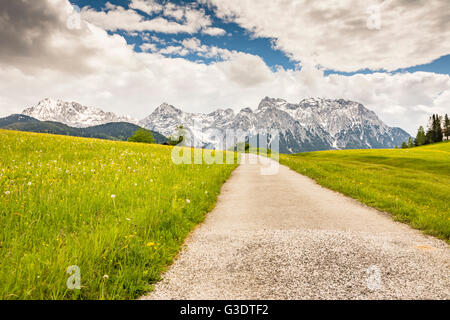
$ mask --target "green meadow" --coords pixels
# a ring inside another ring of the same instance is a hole
[[[302,153],[294,155],[280,155],[280,162],[294,170],[315,180],[321,185],[356,199],[365,204],[391,214],[394,219],[406,223],[431,235],[450,241],[450,142],[407,149],[375,150],[354,150]]]
[[[151,285],[160,279],[160,275],[172,262],[189,232],[213,209],[221,187],[237,165],[176,164],[171,160],[172,147],[0,130],[0,283],[0,299],[133,299],[151,290]],[[320,184],[356,199],[370,206],[389,213],[395,219],[450,242],[450,143],[441,143],[409,149],[383,150],[354,150],[315,152],[292,155],[280,155],[280,162],[298,172],[314,179]],[[67,285],[71,265],[80,269],[80,289],[71,289]]]
[[[218,165],[174,164],[171,160],[172,147],[152,145],[0,130],[0,257],[0,299],[134,299],[147,292],[173,260],[188,233],[197,225],[214,206],[222,185],[237,165]],[[68,289],[67,281],[71,275],[66,272],[70,266],[77,266],[80,271],[80,289]]]

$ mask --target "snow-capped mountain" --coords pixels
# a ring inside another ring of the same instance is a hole
[[[293,153],[305,151],[340,149],[367,148],[392,148],[400,145],[411,136],[400,128],[392,128],[383,123],[374,112],[369,110],[359,103],[346,100],[334,100],[314,98],[305,99],[296,104],[289,103],[285,100],[266,97],[260,103],[256,110],[245,108],[236,113],[231,109],[219,109],[208,114],[194,113],[188,113],[166,103],[161,105],[151,114],[139,122],[129,117],[118,116],[113,113],[103,111],[97,108],[83,106],[75,102],[65,102],[60,100],[46,99],[39,102],[36,106],[25,109],[22,114],[44,121],[54,121],[63,123],[73,127],[86,127],[115,122],[130,122],[160,133],[167,137],[179,134],[181,125],[183,129],[182,134],[188,133],[185,143],[198,147],[217,147],[219,143],[218,137],[224,134],[228,130],[234,130],[240,140],[244,138],[250,140],[260,133],[269,133],[273,130],[279,131],[279,150],[283,153]]]
[[[215,142],[208,130],[217,129],[224,129],[231,128],[236,115],[232,109],[219,109],[209,114],[193,113],[187,113],[166,103],[163,103],[149,116],[141,120],[138,124],[143,127],[149,129],[154,127],[160,128],[159,132],[167,137],[174,135],[177,135],[179,127],[183,127],[188,134],[186,141],[189,145],[193,145],[197,147],[202,147],[209,144],[215,144]]]
[[[64,102],[64,101],[47,98],[42,100],[35,106],[25,109],[22,114],[35,118],[42,121],[54,121],[66,124],[72,127],[86,127],[100,125],[112,122],[122,122],[137,123],[137,121],[129,117],[122,116],[118,116],[110,112],[105,112],[98,108],[83,106],[75,102]]]
[[[383,123],[374,112],[369,110],[359,103],[346,100],[306,99],[296,104],[289,103],[284,100],[265,97],[254,112],[251,108],[244,108],[236,114],[232,109],[220,109],[208,114],[187,113],[165,103],[160,106],[150,115],[139,122],[140,125],[168,136],[175,134],[180,126],[189,132],[192,138],[188,141],[191,145],[195,138],[195,147],[201,147],[216,143],[214,129],[224,132],[228,129],[241,130],[255,136],[259,132],[268,132],[275,129],[280,133],[280,152],[289,153],[318,150],[364,148],[392,148],[399,145],[411,136],[400,128],[392,128]]]

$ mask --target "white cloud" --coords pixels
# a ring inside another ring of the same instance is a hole
[[[182,42],[183,47],[190,50],[198,50],[200,47],[201,49],[201,43],[199,39],[195,38],[186,38],[188,39],[184,39]]]
[[[239,52],[240,53],[234,53],[225,61],[218,63],[217,64],[218,69],[223,73],[229,83],[228,86],[239,88],[241,91],[251,87],[257,87],[271,82],[276,79],[276,74],[273,74],[261,58],[257,56]]]
[[[223,29],[215,27],[207,27],[209,28],[204,28],[202,31],[203,34],[206,34],[212,36],[221,36],[226,34],[226,31]]]
[[[153,0],[132,0],[130,4],[129,5],[130,8],[140,10],[150,15],[160,12],[163,8],[163,6],[155,1]]]
[[[382,120],[391,125],[399,126],[413,134],[415,134],[419,125],[427,125],[428,117],[433,113],[450,113],[450,77],[446,75],[423,72],[417,72],[413,73],[400,73],[396,74],[378,73],[366,75],[356,75],[351,77],[337,76],[330,76],[326,78],[327,85],[324,90],[329,90],[331,97],[341,97],[362,102],[365,106],[374,111],[379,115]]]
[[[227,60],[233,55],[237,54],[237,51],[232,51],[215,46],[211,46],[203,45],[200,40],[194,37],[195,38],[187,38],[180,41],[176,40],[174,42],[180,44],[173,46],[173,45],[159,50],[158,52],[162,54],[173,55],[177,55],[184,56],[190,53],[195,54],[199,57],[210,59],[215,58],[219,61],[220,60]],[[198,61],[202,62],[201,60]]]
[[[164,6],[164,11],[163,13],[165,16],[174,18],[179,21],[182,21],[185,15],[185,8],[178,6],[172,3],[167,3],[165,7]]]
[[[154,43],[143,43],[140,47],[141,50],[144,51],[157,51],[157,45]]]
[[[105,7],[105,8],[109,10],[113,10],[117,8],[117,6],[109,2],[106,2]]]
[[[144,32],[139,34],[142,40],[144,41],[156,43],[163,45],[166,45],[166,41],[165,40],[158,37],[149,33],[146,33]]]
[[[266,1],[242,0],[199,0],[210,5],[215,9],[217,16],[227,21],[233,21],[251,32],[254,36],[274,38],[275,45],[298,61],[307,61],[330,69],[350,72],[365,68],[374,70],[383,69],[388,71],[428,63],[442,56],[450,53],[450,24],[448,0],[418,1],[403,0],[367,1],[352,0],[326,1],[297,0],[293,1],[278,0]],[[382,3],[379,7],[380,17],[380,29],[368,28],[368,19],[372,18],[369,7]]]
[[[121,30],[132,31],[151,31],[165,33],[194,33],[199,32],[201,21],[187,21],[183,24],[168,20],[162,17],[158,17],[151,19],[147,19],[135,11],[118,6],[115,9],[106,11],[100,11],[87,7],[83,8],[81,12],[83,19],[102,28],[113,31]]]
[[[185,56],[190,53],[189,52],[189,51],[180,46],[168,46],[164,48],[160,50],[159,49],[159,53],[169,55],[174,55]]]
[[[117,35],[109,36],[105,30],[84,22],[71,24],[79,18],[77,14],[67,0],[55,0],[49,1],[37,0],[35,1],[26,1],[0,2],[0,65],[16,66],[26,73],[34,73],[44,69],[57,70],[79,74],[95,71],[102,72],[108,69],[122,67],[129,70],[139,68],[140,61],[132,58],[134,54],[132,48],[123,37]]]
[[[176,5],[169,2],[162,5],[155,1],[145,0],[133,0],[129,5],[129,10],[121,6],[112,5],[107,3],[105,9],[100,11],[90,7],[84,7],[81,12],[83,19],[105,29],[113,31],[121,30],[130,31],[151,31],[165,33],[187,33],[191,34],[199,32],[206,34],[217,36],[226,34],[224,30],[212,26],[212,22],[210,17],[206,15],[204,10],[195,8],[193,5]],[[135,9],[142,11],[150,15],[161,12],[161,15],[151,18],[147,18],[140,14]],[[175,21],[169,20],[174,19]]]

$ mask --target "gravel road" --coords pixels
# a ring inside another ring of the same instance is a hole
[[[216,207],[188,238],[182,251],[160,282],[155,285],[155,290],[141,299],[450,299],[450,249],[445,242],[426,236],[404,224],[392,220],[389,216],[320,186],[310,179],[281,165],[277,175],[261,175],[260,170],[265,164],[242,163],[223,187]]]

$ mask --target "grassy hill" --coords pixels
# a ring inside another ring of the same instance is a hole
[[[378,150],[357,150],[331,151],[304,153],[293,155],[280,155],[280,162],[294,170],[315,180],[322,185],[356,199],[372,207],[391,213],[394,219],[408,223],[413,227],[446,240],[450,241],[450,142],[408,149]]]
[[[205,214],[213,208],[221,187],[236,165],[175,165],[171,160],[171,147],[163,146],[0,130],[0,240],[0,299],[116,299],[135,298],[149,290],[149,284],[156,281],[178,252],[188,232],[203,219]],[[79,266],[81,273],[81,290],[68,290],[66,283],[69,276],[66,272],[69,266]]]
[[[40,121],[32,117],[16,114],[5,118],[0,118],[0,129],[42,133],[46,133],[79,137],[85,137],[112,140],[126,141],[130,137],[141,127],[130,123],[122,122],[117,122],[84,128],[74,128],[58,122],[46,121]],[[161,144],[165,143],[168,139],[157,132],[152,132],[156,143]]]

